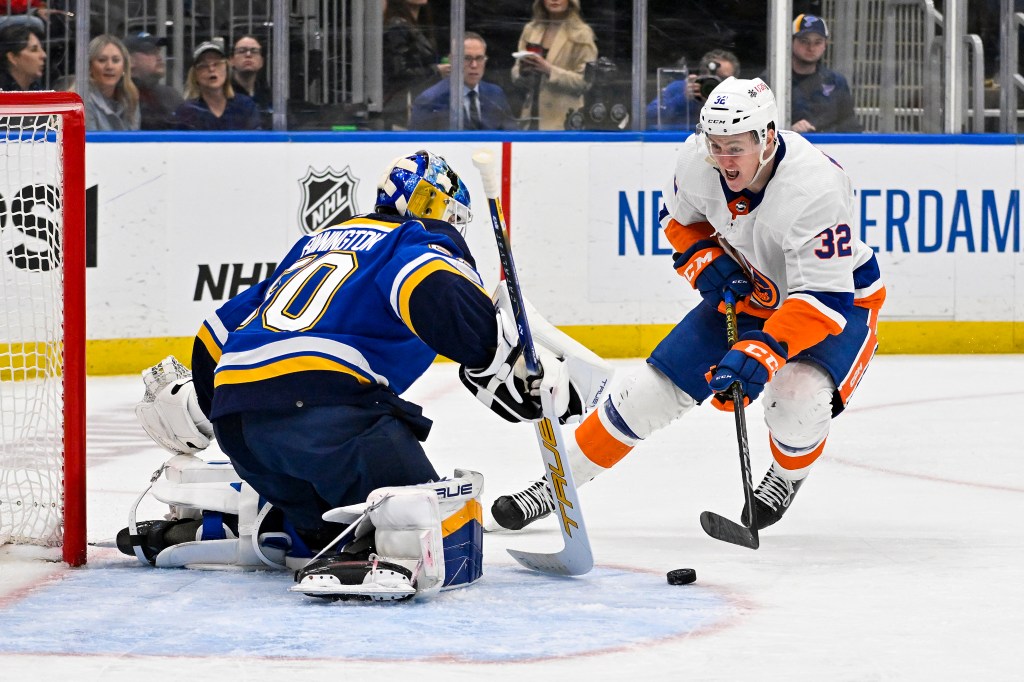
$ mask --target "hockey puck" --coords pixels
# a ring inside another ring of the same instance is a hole
[[[670,585],[683,585],[693,583],[696,579],[696,573],[694,569],[688,568],[681,568],[672,570],[667,573],[667,580]]]

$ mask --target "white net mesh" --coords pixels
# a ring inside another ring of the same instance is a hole
[[[60,546],[63,532],[64,393],[63,387],[63,274],[61,250],[62,230],[61,118],[56,115],[13,116],[0,114],[0,133],[5,137],[0,154],[0,356],[0,542]]]

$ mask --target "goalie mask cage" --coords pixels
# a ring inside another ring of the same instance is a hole
[[[0,544],[35,545],[53,549],[42,554],[75,566],[86,563],[85,490],[85,232],[84,109],[80,97],[69,92],[0,93],[0,132],[3,136],[0,158],[0,413]]]

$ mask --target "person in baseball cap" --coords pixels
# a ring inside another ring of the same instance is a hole
[[[193,51],[193,62],[188,74],[184,95],[186,100],[175,112],[176,128],[182,130],[259,130],[262,125],[257,105],[250,97],[235,92],[230,81],[230,72],[224,40],[220,37],[198,44]]]
[[[193,61],[198,61],[201,56],[208,52],[213,51],[219,54],[221,58],[226,58],[227,54],[223,38],[217,37],[199,44],[193,51]]]
[[[124,44],[130,53],[156,54],[160,52],[160,47],[166,46],[168,43],[167,37],[158,37],[146,32],[141,32],[136,34],[128,36],[124,39]]]
[[[124,40],[131,62],[131,77],[139,93],[141,120],[140,130],[165,130],[174,128],[173,113],[183,101],[181,94],[174,88],[163,83],[166,73],[166,64],[162,48],[169,43],[166,37],[158,37],[146,32],[129,35]]]
[[[821,17],[809,14],[801,14],[796,17],[793,26],[793,36],[806,35],[810,33],[817,33],[827,40],[829,36],[827,25]]]
[[[810,14],[799,14],[793,22],[792,57],[791,130],[801,133],[820,132],[859,132],[864,129],[856,117],[852,92],[846,77],[828,67],[822,62],[831,35],[825,22],[821,17]]]

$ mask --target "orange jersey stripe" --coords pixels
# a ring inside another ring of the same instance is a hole
[[[710,222],[701,222],[690,225],[683,225],[674,219],[670,219],[664,229],[664,233],[672,246],[677,252],[684,252],[699,240],[709,238],[716,232]]]
[[[854,305],[864,308],[876,310],[880,310],[886,298],[886,291],[884,286],[877,291],[867,296],[855,300]]]
[[[765,324],[764,331],[781,343],[785,343],[790,357],[818,343],[831,334],[839,334],[843,328],[833,320],[805,301],[789,297]]]
[[[811,452],[804,455],[794,456],[788,454],[780,450],[776,445],[773,439],[769,437],[770,449],[774,459],[781,467],[787,470],[798,470],[810,466],[822,454],[827,439],[823,439],[821,443]]]
[[[838,388],[843,405],[846,405],[858,385],[875,353],[877,346],[877,327],[879,312],[878,307],[870,310],[868,321],[868,333],[861,347],[856,360],[848,373],[841,382]]]
[[[585,456],[596,464],[604,468],[610,468],[628,454],[634,447],[618,440],[605,426],[600,419],[600,407],[587,417],[576,430],[575,435],[576,442]]]

